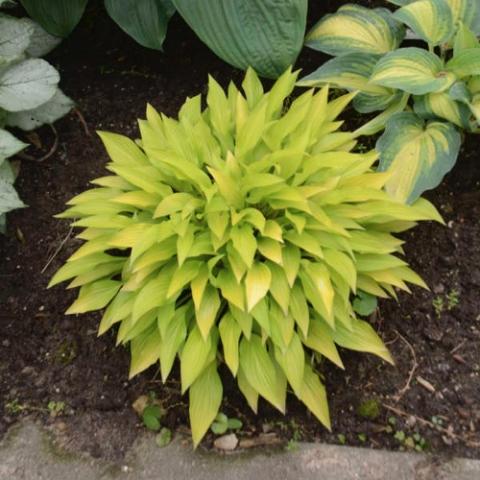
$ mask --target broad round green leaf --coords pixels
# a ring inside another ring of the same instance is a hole
[[[52,35],[45,30],[40,24],[28,18],[21,19],[30,25],[33,30],[28,47],[26,51],[29,57],[35,57],[33,58],[43,57],[51,51],[61,43],[62,38],[57,36]]]
[[[58,88],[53,97],[45,103],[34,109],[30,110],[25,110],[17,112],[8,113],[7,118],[7,125],[20,128],[26,131],[34,130],[44,124],[51,124],[66,115],[71,110],[75,103]]]
[[[73,30],[80,20],[87,4],[88,0],[20,0],[22,4],[30,16],[42,26],[46,31],[55,36],[66,38]]]
[[[203,42],[220,57],[232,65],[244,69],[251,65],[261,76],[276,78],[290,65],[294,63],[302,47],[306,23],[307,0],[237,0],[233,1],[217,0],[174,0],[174,4],[178,11]]]
[[[0,73],[0,107],[10,112],[17,112],[36,108],[50,100],[55,95],[60,77],[57,71],[47,61],[40,59],[29,59],[13,65]]]
[[[25,205],[20,199],[18,195],[10,181],[7,181],[0,177],[0,216],[12,210],[25,207]]]
[[[0,58],[7,61],[15,59],[21,56],[29,46],[31,37],[33,33],[33,27],[26,21],[22,19],[17,19],[13,17],[2,15],[0,18]]]
[[[413,202],[425,191],[436,187],[455,164],[459,152],[461,141],[460,135],[454,126],[448,123],[440,122],[431,122],[427,123],[412,113],[400,113],[391,118],[387,124],[384,135],[378,140],[376,148],[380,153],[379,171],[391,171],[391,176],[386,185],[387,192],[400,201]]]
[[[4,129],[0,129],[0,163],[1,165],[3,160],[14,155],[22,150],[28,146],[28,145],[22,142],[15,137],[10,133]]]
[[[128,34],[143,46],[158,50],[162,50],[162,45],[166,35],[169,20],[175,11],[171,0],[105,0],[105,7],[111,18]]]

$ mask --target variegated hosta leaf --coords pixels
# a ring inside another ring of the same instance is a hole
[[[446,0],[451,9],[452,10],[455,24],[462,23],[474,32],[480,35],[480,3],[476,0]]]
[[[470,125],[470,112],[468,107],[458,102],[451,98],[450,94],[446,92],[440,93],[433,93],[422,96],[415,97],[414,102],[414,110],[417,115],[424,119],[433,119],[438,118],[446,120],[456,125],[461,128],[469,129]]]
[[[210,77],[205,111],[200,96],[186,100],[176,121],[148,107],[146,120],[140,120],[141,141],[135,142],[118,134],[100,133],[111,160],[107,167],[112,174],[93,181],[96,186],[68,202],[69,208],[60,217],[74,218],[84,242],[52,279],[51,285],[71,279],[70,288],[80,286],[80,295],[68,313],[106,308],[99,329],[101,334],[118,323],[117,343],[131,343],[132,375],[159,361],[163,382],[167,379],[175,359],[179,357],[182,392],[190,389],[190,416],[195,446],[199,442],[218,412],[222,391],[216,361],[223,358],[250,406],[256,411],[260,396],[284,413],[288,384],[296,395],[328,429],[330,425],[324,385],[310,359],[314,352],[343,366],[334,342],[389,359],[379,337],[356,321],[351,301],[359,291],[385,297],[396,294],[394,288],[408,289],[407,283],[425,286],[399,257],[402,242],[392,234],[421,219],[441,220],[434,207],[422,199],[412,207],[392,200],[382,188],[390,176],[373,171],[377,152],[354,153],[355,133],[338,131],[342,123],[336,119],[354,96],[351,92],[328,102],[328,88],[305,92],[284,108],[298,75],[287,70],[267,93],[253,70],[248,69],[241,91],[232,83],[226,92]]]
[[[370,9],[357,5],[349,4],[341,7],[336,13],[324,16],[310,31],[306,37],[306,45],[334,56],[355,52],[359,52],[371,54],[383,54],[398,48],[404,36],[404,30],[400,23],[395,21],[387,9]]]
[[[476,121],[476,124],[471,122],[470,127],[474,132],[479,127],[480,119],[480,76],[474,76],[469,80],[468,84],[461,81],[455,83],[449,91],[449,96],[454,100],[467,106],[474,117]]]
[[[353,53],[330,59],[314,72],[303,78],[296,84],[300,86],[322,86],[328,84],[338,88],[353,91],[359,91],[353,101],[354,106],[356,110],[362,113],[368,113],[379,110],[383,110],[389,106],[398,97],[398,93],[387,88],[372,84],[369,80],[373,70],[381,56],[361,53]]]
[[[430,45],[435,46],[445,43],[452,37],[455,31],[453,13],[446,0],[419,0],[402,7],[393,14],[394,18],[410,27],[413,31],[416,34]]]
[[[477,0],[435,0],[434,3],[443,1],[451,8],[454,24],[462,22],[469,27],[475,32],[480,34],[480,6]],[[391,3],[403,7],[423,0],[386,0]]]
[[[374,84],[392,88],[396,88],[411,94],[420,95],[433,92],[441,92],[447,90],[456,80],[452,67],[447,71],[441,59],[434,54],[422,49],[414,47],[399,49],[382,57],[375,67],[370,81]]]
[[[455,75],[457,79],[461,79],[473,76],[480,75],[480,48],[472,48],[464,49],[454,56],[451,60],[447,62],[446,69],[450,72]]]
[[[434,121],[426,123],[414,114],[405,112],[396,115],[388,122],[383,136],[378,140],[376,148],[380,153],[379,171],[388,171],[390,175],[385,186],[388,193],[397,200],[412,203],[425,191],[436,187],[455,164],[459,152],[461,141],[460,135],[453,125],[444,122]]]
[[[454,41],[453,50],[454,48],[454,57],[460,54],[464,50],[474,48],[480,48],[480,41],[477,37],[466,25],[461,22],[458,28]]]

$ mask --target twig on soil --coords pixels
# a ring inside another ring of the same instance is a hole
[[[460,349],[461,349],[466,342],[466,340],[463,340],[462,342],[452,349],[449,353],[453,355],[455,353]]]
[[[382,404],[383,407],[399,416],[408,418],[413,417],[418,422],[433,429],[437,430],[443,433],[453,439],[462,439],[458,435],[454,433],[452,429],[448,428],[444,428],[429,421],[423,418],[406,412],[396,407],[383,403]]]
[[[415,372],[418,367],[418,364],[414,348],[412,346],[405,337],[400,334],[396,329],[395,332],[400,338],[409,348],[412,355],[413,363],[411,368],[409,374],[406,384],[404,386],[393,398],[395,402],[398,402],[409,389],[413,376]]]
[[[45,272],[52,262],[62,249],[66,243],[70,238],[73,232],[73,227],[70,227],[70,229],[65,237],[61,242],[57,248],[48,260],[44,267],[43,267],[41,271],[42,275]]]
[[[91,133],[84,117],[80,110],[78,108],[74,108],[74,110],[73,110],[78,117],[84,129],[85,134],[90,137],[91,137]]]
[[[38,163],[44,162],[44,161],[48,159],[52,156],[54,155],[58,148],[59,142],[59,137],[57,131],[54,126],[51,124],[49,125],[53,132],[55,137],[54,143],[53,144],[49,151],[43,156],[39,158],[36,158],[30,155],[24,153],[20,153],[19,152],[18,157],[24,160],[31,161]]]
[[[422,377],[421,376],[417,376],[416,379],[419,385],[420,385],[424,388],[431,393],[435,393],[436,390],[434,386],[428,381]]]

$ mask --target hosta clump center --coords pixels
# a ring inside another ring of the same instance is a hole
[[[284,112],[284,101],[292,91],[297,75],[288,70],[267,94],[251,69],[243,82],[244,95],[231,83],[226,93],[210,78],[206,109],[202,111],[200,96],[188,99],[180,110],[178,121],[157,113],[150,105],[147,109],[147,119],[139,122],[142,139],[135,143],[122,135],[100,133],[112,161],[107,167],[113,174],[93,181],[97,188],[82,193],[69,202],[70,208],[60,216],[75,218],[74,226],[85,228],[79,235],[85,242],[52,279],[51,285],[74,278],[69,287],[80,287],[80,294],[67,313],[74,314],[106,308],[100,326],[100,334],[119,322],[118,343],[131,343],[131,376],[159,361],[163,381],[168,377],[177,354],[180,360],[182,392],[189,390],[192,434],[197,445],[218,413],[222,397],[222,385],[217,369],[219,362],[225,362],[250,406],[256,411],[259,395],[284,412],[287,384],[322,423],[329,427],[329,416],[324,387],[315,370],[315,360],[321,354],[342,368],[335,344],[356,350],[372,352],[390,361],[389,353],[367,322],[356,319],[350,301],[357,291],[381,297],[395,296],[395,288],[407,289],[405,282],[424,284],[395,253],[402,253],[402,242],[391,234],[411,228],[418,219],[440,219],[434,207],[421,198],[412,207],[395,202],[381,190],[389,174],[372,172],[377,153],[351,153],[356,141],[349,132],[338,132],[337,116],[353,97],[347,94],[329,103],[327,89],[305,92]]]

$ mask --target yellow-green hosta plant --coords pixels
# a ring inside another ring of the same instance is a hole
[[[79,296],[66,313],[77,314],[105,308],[99,331],[100,335],[118,323],[117,343],[131,345],[131,377],[160,361],[161,379],[166,380],[177,356],[180,362],[182,393],[189,392],[191,425],[194,444],[198,444],[217,415],[222,399],[222,383],[217,370],[220,363],[226,363],[251,408],[256,412],[259,395],[284,413],[287,385],[327,428],[330,424],[325,389],[314,365],[320,354],[343,368],[336,346],[371,352],[391,362],[387,349],[369,324],[355,317],[351,302],[355,295],[396,296],[395,288],[408,290],[406,282],[425,286],[402,258],[402,241],[393,235],[412,227],[417,220],[441,219],[434,207],[422,198],[409,207],[390,198],[382,189],[390,174],[373,172],[377,152],[353,153],[353,134],[337,131],[342,123],[336,119],[353,96],[348,94],[328,103],[328,89],[305,92],[285,110],[283,104],[294,88],[297,75],[287,70],[266,94],[253,70],[248,70],[240,92],[233,83],[225,92],[211,77],[204,111],[200,96],[187,99],[176,121],[147,107],[147,119],[139,122],[141,137],[137,142],[113,133],[99,133],[112,160],[106,167],[112,174],[93,181],[96,187],[75,197],[62,217],[75,219],[73,226],[84,228],[78,237],[86,241],[54,276],[50,285],[71,279],[69,288],[80,287]]]
[[[310,87],[330,84],[337,88],[359,92],[352,103],[358,112],[363,113],[385,110],[373,124],[381,130],[386,124],[386,132],[377,145],[380,154],[379,171],[388,170],[393,172],[385,187],[397,199],[412,202],[426,190],[436,187],[445,175],[455,165],[461,144],[459,129],[476,133],[480,133],[480,43],[478,39],[480,32],[480,2],[476,0],[389,0],[401,7],[393,13],[385,8],[370,9],[356,5],[345,5],[334,14],[325,16],[307,35],[306,45],[335,56],[316,71],[301,80],[299,84]],[[399,48],[405,38],[424,42],[426,49],[417,47],[417,43]],[[409,113],[397,113],[405,110]]]

